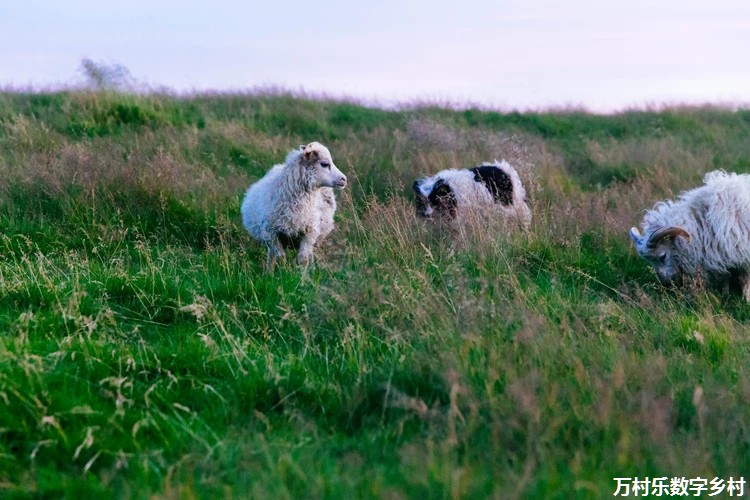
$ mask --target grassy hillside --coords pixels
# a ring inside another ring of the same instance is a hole
[[[607,497],[615,491],[614,477],[722,477],[747,475],[750,456],[750,309],[738,298],[702,290],[665,290],[631,248],[626,231],[657,201],[694,186],[708,170],[750,171],[750,111],[683,109],[598,116],[576,112],[509,114],[424,108],[387,112],[346,103],[305,101],[286,96],[211,95],[188,98],[64,92],[52,94],[0,93],[0,496],[112,494],[118,497],[362,497]],[[307,274],[290,264],[267,275],[261,270],[265,252],[241,228],[238,211],[244,189],[293,148],[314,139],[327,144],[351,185],[339,195],[338,227]],[[514,235],[490,226],[455,234],[415,219],[408,189],[415,177],[444,168],[470,166],[493,158],[510,160],[519,170],[531,193],[534,219],[530,233]]]

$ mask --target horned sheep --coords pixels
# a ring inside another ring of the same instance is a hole
[[[532,216],[527,193],[516,170],[506,161],[485,163],[477,167],[462,169],[446,169],[432,176],[415,181],[413,185],[418,216],[428,218],[438,217],[453,223],[459,222],[467,216],[482,217],[488,214],[497,215],[505,219],[517,222],[523,227],[529,226]]]
[[[669,200],[657,203],[643,218],[643,234],[636,228],[631,228],[630,235],[638,254],[653,266],[660,281],[665,284],[678,283],[685,277],[705,276],[712,284],[725,287],[740,285],[745,299],[750,303],[750,175],[713,171],[704,176],[704,185],[682,193],[676,201]]]
[[[347,183],[346,176],[334,165],[329,149],[317,142],[312,142],[288,153],[284,164],[275,165],[265,176],[249,187],[241,206],[243,224],[252,237],[267,246],[266,269],[272,270],[277,260],[285,260],[284,247],[298,249],[297,261],[301,265],[306,266],[312,262],[314,248],[333,230],[336,205],[333,187],[344,188]]]

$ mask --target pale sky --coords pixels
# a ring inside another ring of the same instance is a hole
[[[48,88],[82,81],[78,70],[82,57],[125,66],[138,81],[154,87],[163,86],[179,91],[236,90],[273,86],[336,97],[354,97],[389,105],[400,102],[439,101],[455,104],[472,103],[509,110],[575,105],[602,112],[665,103],[737,103],[750,106],[750,0],[540,0],[376,1],[336,0],[301,1],[159,0],[0,0],[0,86]]]

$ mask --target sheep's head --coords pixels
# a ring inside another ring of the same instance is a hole
[[[639,255],[653,266],[660,281],[664,284],[671,284],[681,277],[683,270],[679,252],[676,246],[678,238],[682,238],[686,241],[690,241],[690,236],[684,229],[677,227],[669,227],[657,229],[647,238],[641,235],[637,228],[633,227],[630,231],[630,236]]]
[[[302,162],[306,170],[307,175],[312,179],[312,184],[316,187],[337,187],[344,188],[347,183],[347,178],[334,164],[329,150],[324,146],[317,142],[312,142],[308,144],[299,146],[302,153]]]
[[[451,218],[455,217],[457,205],[456,198],[450,185],[443,179],[438,179],[434,184],[430,178],[415,181],[413,185],[417,214],[419,217],[431,218],[437,215],[443,217]]]

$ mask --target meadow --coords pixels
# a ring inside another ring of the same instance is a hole
[[[615,493],[614,477],[750,477],[750,307],[738,297],[700,288],[666,289],[633,250],[627,232],[655,202],[697,185],[709,170],[750,171],[750,111],[711,107],[634,110],[607,116],[572,110],[520,113],[421,105],[388,110],[281,94],[133,95],[103,91],[18,92],[0,92],[0,497],[235,498],[603,498]],[[326,145],[350,183],[338,196],[337,227],[307,273],[291,262],[265,274],[265,249],[251,240],[240,224],[239,205],[247,186],[294,147],[316,139]],[[457,233],[416,218],[409,189],[415,178],[444,168],[473,166],[496,157],[516,165],[530,193],[534,218],[530,232],[509,232],[489,224]]]

